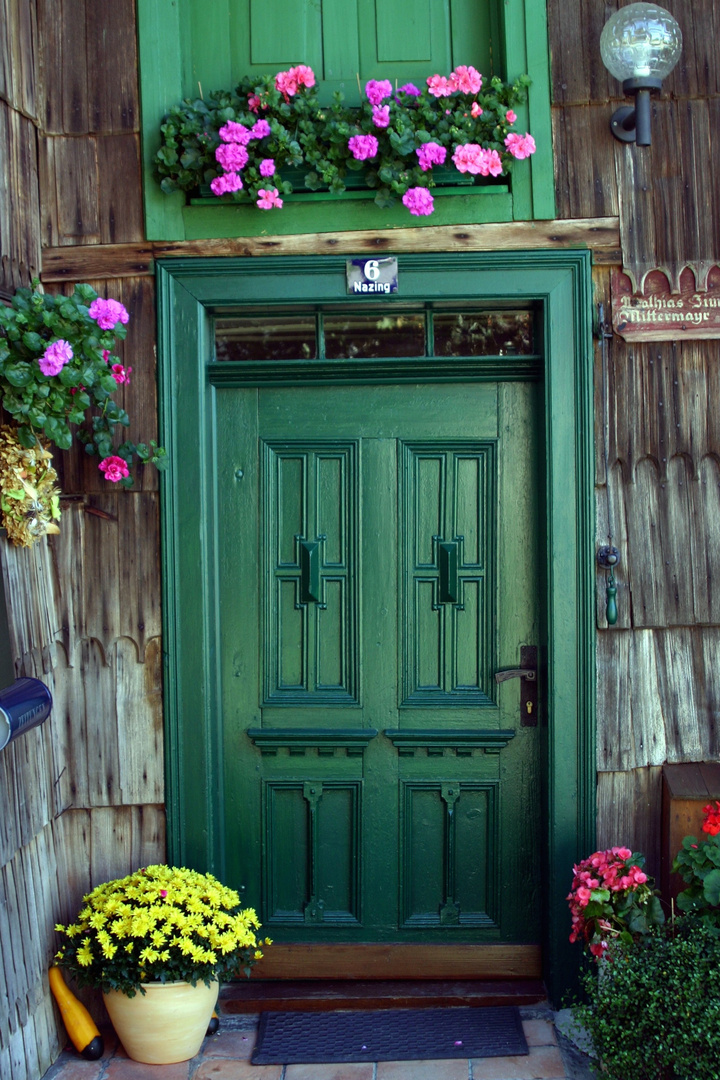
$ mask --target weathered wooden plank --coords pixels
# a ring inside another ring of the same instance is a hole
[[[612,12],[607,5],[599,5],[589,0],[581,0],[569,6],[561,0],[548,0],[548,28],[551,51],[552,95],[554,103],[570,104],[607,99],[611,95],[621,96],[620,86],[609,76],[600,59],[598,44],[604,23]]]
[[[39,230],[43,245],[60,245],[61,239],[58,228],[58,209],[57,190],[55,182],[56,170],[55,150],[56,144],[55,138],[38,135],[38,167],[40,202],[40,217]]]
[[[137,131],[139,122],[137,60],[134,0],[116,0],[110,5],[89,4],[87,8],[86,28],[88,83],[88,107],[90,130],[96,133]]]
[[[117,620],[116,632],[129,638],[134,642],[138,659],[145,663],[146,644],[161,633],[159,543],[159,513],[158,496],[153,493],[122,496],[118,500],[119,537],[124,545],[124,555],[119,561],[120,591],[123,601]],[[148,676],[148,689],[154,685],[152,677]]]
[[[56,921],[65,924],[71,922],[77,914],[79,902],[90,891],[91,821],[90,810],[73,809],[65,812],[53,822],[54,846],[57,858],[57,872],[59,900],[59,913]]]
[[[139,134],[115,134],[97,138],[97,150],[100,226],[100,243],[105,244],[115,244],[127,242],[142,242],[144,234]]]
[[[660,837],[662,768],[657,767],[617,772],[601,773],[598,777],[597,800],[597,845],[601,849],[617,845],[625,845],[646,855],[646,870],[656,878],[660,872]]]
[[[553,134],[556,196],[558,215],[562,218],[589,218],[617,217],[618,213],[618,188],[611,155],[608,106],[604,104],[599,106],[569,106],[553,110]]]
[[[115,671],[108,663],[108,654],[102,646],[101,640],[92,638],[82,642],[81,649],[82,680],[85,694],[85,707],[83,712],[87,735],[88,757],[88,784],[89,804],[95,807],[120,803],[119,778],[118,720],[115,705]]]
[[[58,233],[61,244],[87,244],[100,242],[100,232],[96,140],[82,137],[55,137],[55,174],[54,178],[58,210]]]
[[[160,653],[157,647],[146,652],[145,663],[138,662],[136,645],[125,637],[115,642],[113,659],[117,669],[116,710],[118,722],[119,797],[124,804],[159,803],[164,797],[164,770]]]
[[[2,868],[2,879],[8,929],[8,936],[10,945],[9,954],[6,958],[6,977],[10,976],[8,990],[8,1001],[10,1012],[10,1030],[14,1033],[26,1024],[28,1015],[26,989],[26,972],[23,954],[23,934],[28,932],[27,923],[22,917],[22,909],[21,898],[18,894],[16,874],[17,866],[17,856]]]
[[[90,868],[91,888],[117,877],[121,877],[131,872],[133,810],[130,806],[95,808],[91,813],[91,837]]]
[[[277,944],[267,952],[254,970],[254,975],[259,978],[341,978],[345,979],[460,978],[489,978],[500,975],[504,978],[537,978],[541,976],[541,962],[540,947],[533,945],[465,945],[461,946],[404,944],[349,945],[314,945],[311,954],[305,945]]]
[[[133,821],[131,863],[132,869],[165,862],[167,857],[166,852],[166,818],[164,805],[146,805],[133,807]]]
[[[113,278],[152,273],[152,258],[310,254],[349,254],[366,251],[479,251],[585,247],[599,254],[618,252],[620,243],[619,224],[615,216],[579,220],[563,220],[458,226],[430,226],[422,230],[402,229],[295,235],[280,237],[259,237],[170,243],[88,246],[80,250],[62,246],[48,246],[43,253],[42,281],[46,282],[69,281],[84,281],[90,278]]]
[[[51,726],[53,741],[53,783],[56,815],[72,808],[87,807],[90,803],[88,772],[88,734],[85,719],[86,700],[82,680],[82,657],[79,648],[75,668],[68,667],[62,659],[65,650],[58,650],[58,663],[53,673],[53,710],[48,722]]]
[[[63,97],[60,76],[63,64],[62,37],[59,16],[61,5],[57,0],[35,0],[37,12],[38,38],[38,65],[39,71],[38,84],[38,112],[43,132],[50,133],[60,133],[64,132],[63,119]]]
[[[29,118],[36,118],[36,70],[35,59],[37,36],[35,5],[27,0],[3,0],[0,4],[0,96],[14,108]]]
[[[4,152],[0,156],[0,181],[5,192],[22,192],[22,198],[3,198],[0,213],[0,251],[1,255],[0,292],[9,298],[19,286],[29,284],[31,278],[39,273],[40,257],[40,237],[38,217],[38,172],[35,145],[35,129],[31,120],[9,108],[5,102],[0,101],[0,135]]]
[[[619,197],[619,212],[623,268],[632,278],[636,288],[641,288],[646,274],[654,268],[657,243],[655,231],[655,211],[653,177],[654,156],[645,148],[613,140],[615,161],[616,179]]]
[[[82,135],[89,131],[89,89],[87,55],[87,9],[94,5],[83,0],[63,0],[51,14],[56,24],[61,53],[61,66],[56,72],[44,70],[49,94],[57,94],[62,102],[62,133]]]
[[[116,399],[122,402],[130,418],[130,428],[122,429],[122,438],[128,438],[137,443],[158,441],[157,377],[155,360],[156,316],[154,282],[152,278],[133,277],[107,283],[108,292],[124,304],[130,317],[127,327],[127,337],[118,351],[122,363],[133,368],[130,382],[118,388]],[[156,468],[139,465],[135,467],[133,492],[157,491],[160,485]],[[128,504],[119,502],[118,513],[122,507],[128,524],[127,514]],[[152,522],[147,521],[153,535],[157,535]],[[127,492],[121,491],[120,496],[127,496]],[[104,489],[108,487],[107,481],[103,481]],[[140,544],[146,543],[138,537]]]

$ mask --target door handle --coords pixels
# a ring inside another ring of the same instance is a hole
[[[458,544],[454,542],[439,542],[438,547],[439,593],[439,603],[458,603]]]
[[[300,571],[299,590],[299,604],[296,602],[296,607],[315,602],[323,610],[327,606],[322,597],[321,556],[321,544],[327,539],[324,534],[317,536],[315,541],[306,540],[300,534],[295,537],[298,543],[298,558]]]
[[[499,671],[495,673],[495,682],[500,683],[515,678],[524,679],[531,681],[536,681],[537,675],[536,670],[530,669],[513,668]]]

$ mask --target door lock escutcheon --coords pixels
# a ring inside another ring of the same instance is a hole
[[[536,646],[520,646],[520,667],[501,670],[495,673],[495,682],[499,684],[516,678],[520,680],[520,720],[521,726],[537,726],[538,700],[538,681],[537,677],[538,651]]]

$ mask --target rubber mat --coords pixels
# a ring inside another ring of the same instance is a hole
[[[317,1012],[264,1012],[260,1014],[257,1044],[252,1056],[252,1064],[320,1063],[491,1057],[528,1054],[528,1049],[522,1028],[519,1010],[515,1007],[452,1007],[398,1010]]]

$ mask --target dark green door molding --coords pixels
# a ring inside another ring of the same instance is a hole
[[[538,526],[544,548],[544,574],[540,585],[546,655],[542,668],[547,707],[541,756],[544,877],[541,884],[546,979],[555,1001],[573,981],[578,956],[568,942],[567,891],[573,865],[594,843],[595,776],[594,753],[593,548],[594,543],[590,253],[577,251],[399,257],[402,291],[396,302],[484,300],[492,305],[532,303],[536,308],[544,361],[544,456],[538,469],[541,511]],[[167,789],[170,859],[223,875],[227,869],[223,841],[223,774],[222,675],[216,642],[218,598],[232,537],[218,532],[223,491],[213,487],[216,426],[224,420],[208,370],[213,353],[213,316],[248,305],[345,303],[345,259],[330,257],[297,258],[169,260],[158,263],[161,424],[174,465],[163,484],[163,564],[166,659]],[[442,732],[424,740],[420,731],[409,730],[403,740],[391,728],[372,739],[390,738],[400,754],[428,754],[444,745]],[[314,745],[311,732],[278,732],[278,739],[259,749],[264,754],[289,753],[302,744]],[[326,798],[353,813],[359,789],[350,763],[344,793],[329,784]],[[294,798],[319,800],[326,795],[291,794],[280,783],[275,792],[278,812]],[[343,725],[347,753],[356,746],[352,723]],[[457,589],[450,550],[444,587]],[[316,585],[308,547],[307,585]],[[442,381],[440,373],[421,372],[421,381]],[[517,881],[516,888],[536,890],[534,882]],[[459,730],[446,735],[461,746]],[[424,798],[421,783],[412,798]],[[416,693],[408,677],[406,694]],[[473,381],[463,367],[462,382]],[[450,806],[449,790],[441,795]],[[394,296],[384,300],[391,310]]]

